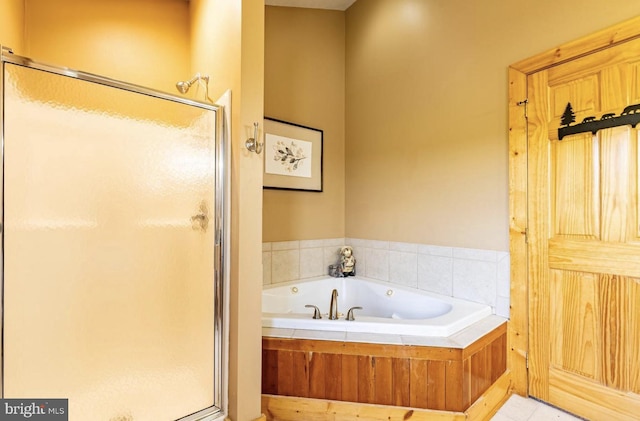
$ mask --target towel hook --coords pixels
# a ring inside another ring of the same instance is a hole
[[[250,138],[246,140],[245,145],[247,149],[251,152],[256,152],[254,153],[259,154],[262,152],[263,148],[263,143],[262,143],[258,141],[258,130],[259,124],[258,122],[254,122],[254,133],[253,138]]]

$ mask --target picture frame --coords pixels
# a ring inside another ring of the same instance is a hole
[[[263,188],[268,189],[302,191],[323,192],[323,130],[318,129],[268,117],[264,117],[264,154]]]

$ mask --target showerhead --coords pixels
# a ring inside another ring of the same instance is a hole
[[[176,83],[176,87],[180,93],[185,94],[187,93],[191,85],[188,81],[180,81]]]
[[[179,92],[183,94],[186,94],[194,83],[198,81],[204,81],[208,88],[209,76],[201,76],[198,72],[193,78],[187,81],[180,81],[176,83],[176,87]]]

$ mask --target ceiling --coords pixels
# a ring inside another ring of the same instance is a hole
[[[326,9],[339,10],[343,11],[350,7],[356,0],[265,0],[265,4],[269,6],[277,6],[296,7],[307,8]]]

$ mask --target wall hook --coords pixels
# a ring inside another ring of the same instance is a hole
[[[254,122],[254,134],[253,138],[250,138],[246,140],[245,145],[247,149],[251,152],[256,152],[254,153],[259,154],[262,152],[263,148],[263,143],[258,141],[258,130],[259,124],[258,122]]]

